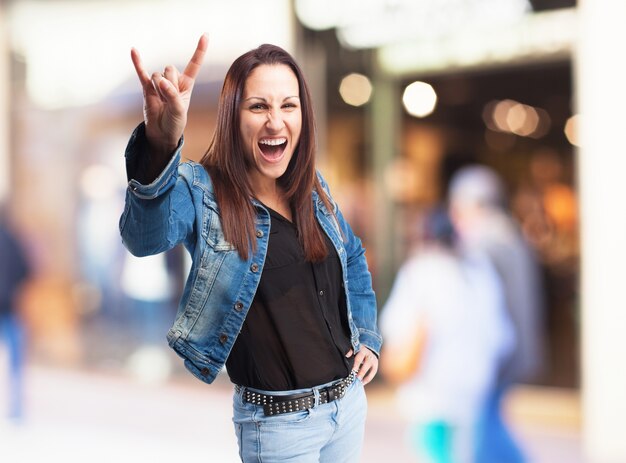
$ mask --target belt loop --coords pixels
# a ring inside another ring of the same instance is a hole
[[[319,391],[320,389],[316,387],[317,388],[313,388],[313,391],[315,399],[314,407],[318,407],[320,404],[320,395]]]
[[[234,388],[235,394],[238,399],[238,400],[243,401],[243,396],[244,390],[245,388],[239,385],[235,385]]]

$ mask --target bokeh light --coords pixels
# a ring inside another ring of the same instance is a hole
[[[564,128],[564,132],[568,141],[575,146],[580,146],[579,133],[580,115],[573,115],[567,120]]]
[[[511,99],[498,100],[493,100],[486,104],[481,115],[487,128],[493,131],[505,132],[524,137],[541,138],[547,134],[551,125],[551,119],[548,113],[543,109],[524,104]]]
[[[403,104],[406,110],[411,115],[420,118],[430,115],[435,109],[437,101],[437,95],[433,87],[428,83],[420,81],[415,81],[406,87],[402,99]]]
[[[361,74],[353,73],[344,77],[341,82],[339,89],[339,92],[344,102],[352,106],[361,106],[367,103],[371,97],[373,88],[369,78]]]

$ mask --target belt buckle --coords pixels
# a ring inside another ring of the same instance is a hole
[[[336,386],[332,387],[330,387],[327,392],[328,396],[328,402],[331,402],[337,399],[341,398],[340,390],[342,390]]]
[[[336,384],[332,386],[327,388],[328,402],[331,402],[335,400],[341,399],[345,395],[348,385],[345,379],[343,379]]]

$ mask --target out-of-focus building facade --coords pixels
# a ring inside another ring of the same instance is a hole
[[[408,249],[412,226],[423,209],[443,200],[450,176],[458,167],[475,162],[491,165],[506,181],[512,211],[540,258],[546,292],[547,369],[535,385],[579,391],[583,397],[585,438],[591,461],[618,461],[626,458],[626,448],[611,428],[625,415],[623,395],[626,385],[617,360],[626,346],[610,310],[623,310],[616,259],[626,260],[617,232],[626,232],[620,213],[619,129],[607,133],[607,125],[584,131],[579,114],[602,119],[607,101],[624,104],[624,91],[614,78],[625,75],[614,44],[626,38],[614,18],[626,19],[620,2],[559,0],[423,1],[273,1],[271,7],[253,2],[183,2],[186,12],[177,41],[167,35],[179,7],[167,2],[129,1],[123,13],[106,2],[39,2],[34,0],[0,2],[0,200],[7,202],[37,270],[24,299],[24,317],[30,329],[32,355],[47,363],[108,368],[125,355],[119,345],[130,342],[129,351],[141,344],[141,330],[94,353],[94,338],[83,333],[101,332],[99,323],[121,334],[123,325],[142,325],[127,313],[134,300],[121,280],[132,279],[128,257],[119,240],[116,224],[122,207],[125,183],[123,152],[129,132],[141,119],[141,96],[129,57],[130,46],[139,48],[148,66],[185,65],[201,32],[209,31],[210,48],[193,97],[184,155],[198,161],[210,142],[221,79],[230,61],[244,51],[263,42],[274,42],[295,53],[309,78],[317,110],[320,165],[356,232],[363,237],[380,302],[386,298],[393,276]],[[161,261],[173,285],[164,302],[164,320],[172,317],[187,262],[178,249]],[[610,58],[600,59],[593,47],[616,50]],[[604,87],[599,75],[612,76]]]
[[[468,163],[482,163],[494,168],[506,182],[512,212],[540,258],[546,291],[547,368],[536,384],[581,391],[586,450],[591,461],[621,461],[626,452],[618,431],[624,395],[616,390],[626,386],[623,370],[617,366],[626,346],[623,341],[623,316],[608,307],[624,306],[617,275],[626,257],[617,235],[626,231],[619,213],[621,166],[614,154],[621,150],[618,123],[626,94],[619,80],[624,76],[624,63],[618,52],[625,9],[614,2],[537,1],[525,2],[373,2],[360,10],[355,3],[329,4],[321,15],[306,0],[296,1],[296,11],[305,27],[304,40],[310,48],[326,50],[328,122],[325,135],[329,161],[337,180],[350,196],[368,199],[354,207],[371,246],[374,274],[380,298],[384,299],[394,273],[407,251],[408,234],[416,215],[423,208],[445,199],[446,184],[455,170]],[[343,93],[344,80],[355,72],[368,77],[367,102],[352,103]],[[603,232],[612,239],[599,238]]]
[[[478,2],[453,0],[442,2],[375,2],[361,9],[354,2],[335,3],[322,15],[307,1],[294,2],[303,28],[301,35],[303,55],[307,60],[309,49],[324,56],[326,99],[323,159],[352,210],[348,210],[370,245],[370,256],[379,297],[384,300],[395,272],[407,253],[417,216],[426,208],[446,200],[446,190],[451,174],[464,165],[477,163],[489,165],[503,177],[507,190],[510,208],[539,257],[547,291],[545,321],[549,349],[545,374],[537,382],[546,385],[571,388],[579,387],[579,279],[580,271],[578,201],[576,180],[575,145],[568,139],[564,128],[575,114],[573,63],[578,17],[574,2]],[[350,85],[355,73],[368,79],[369,87],[360,90],[359,81]],[[363,91],[368,96],[354,104],[345,93]]]

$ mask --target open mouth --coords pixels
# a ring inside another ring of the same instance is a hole
[[[287,138],[281,138],[271,139],[263,139],[258,142],[259,149],[264,158],[269,161],[277,161],[281,158],[284,151],[286,147],[287,142]]]

